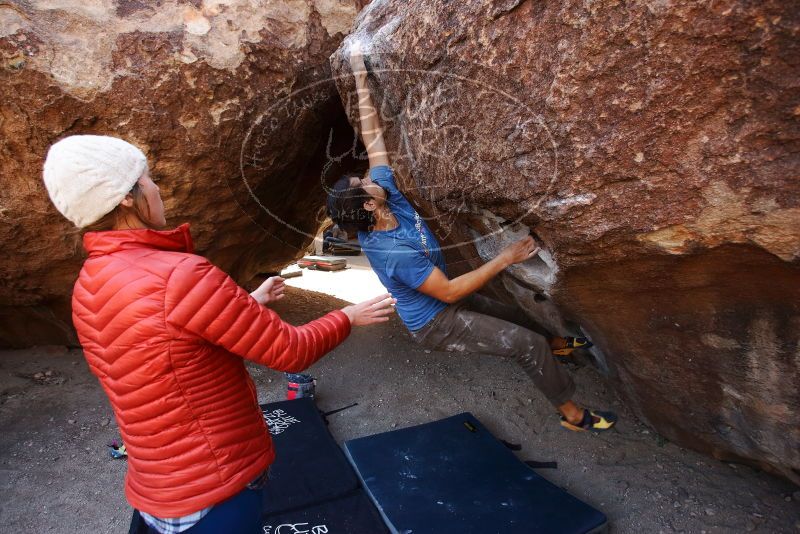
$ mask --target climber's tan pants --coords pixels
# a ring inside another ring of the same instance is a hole
[[[455,352],[472,352],[496,355],[516,360],[538,388],[554,406],[559,407],[572,398],[576,388],[570,376],[563,367],[554,360],[548,341],[541,335],[528,328],[488,314],[487,308],[481,305],[480,299],[471,299],[447,306],[421,329],[411,333],[412,337],[421,345],[432,350]]]

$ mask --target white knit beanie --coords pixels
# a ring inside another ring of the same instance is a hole
[[[117,207],[147,168],[147,161],[143,152],[131,144],[115,137],[90,135],[75,135],[63,139],[50,146],[44,165],[43,177],[49,196],[60,213],[80,228],[94,223]]]

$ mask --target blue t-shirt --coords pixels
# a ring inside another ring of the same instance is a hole
[[[389,166],[374,166],[370,171],[371,180],[387,190],[387,203],[398,224],[395,229],[383,231],[359,232],[358,239],[380,281],[397,300],[396,308],[405,325],[412,332],[420,329],[433,319],[437,313],[446,307],[446,303],[417,291],[436,266],[446,274],[445,260],[438,242],[424,221],[395,185],[393,171]]]

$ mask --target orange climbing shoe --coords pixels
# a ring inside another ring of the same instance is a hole
[[[581,431],[602,432],[610,429],[615,425],[617,418],[615,413],[607,411],[591,411],[585,408],[583,418],[579,424],[573,424],[568,421],[562,416],[560,424],[569,430],[583,432]]]
[[[565,345],[563,348],[556,349],[552,349],[553,354],[560,356],[566,356],[571,354],[575,349],[582,348],[588,348],[593,346],[593,343],[584,337],[564,337]]]

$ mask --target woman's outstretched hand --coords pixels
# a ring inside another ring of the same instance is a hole
[[[393,305],[396,303],[396,299],[392,298],[391,294],[387,293],[353,305],[345,307],[341,311],[347,315],[352,326],[360,326],[389,321],[389,315],[394,311]]]
[[[269,278],[265,281],[255,290],[250,294],[259,304],[264,305],[281,300],[285,295],[285,280],[279,276]]]

